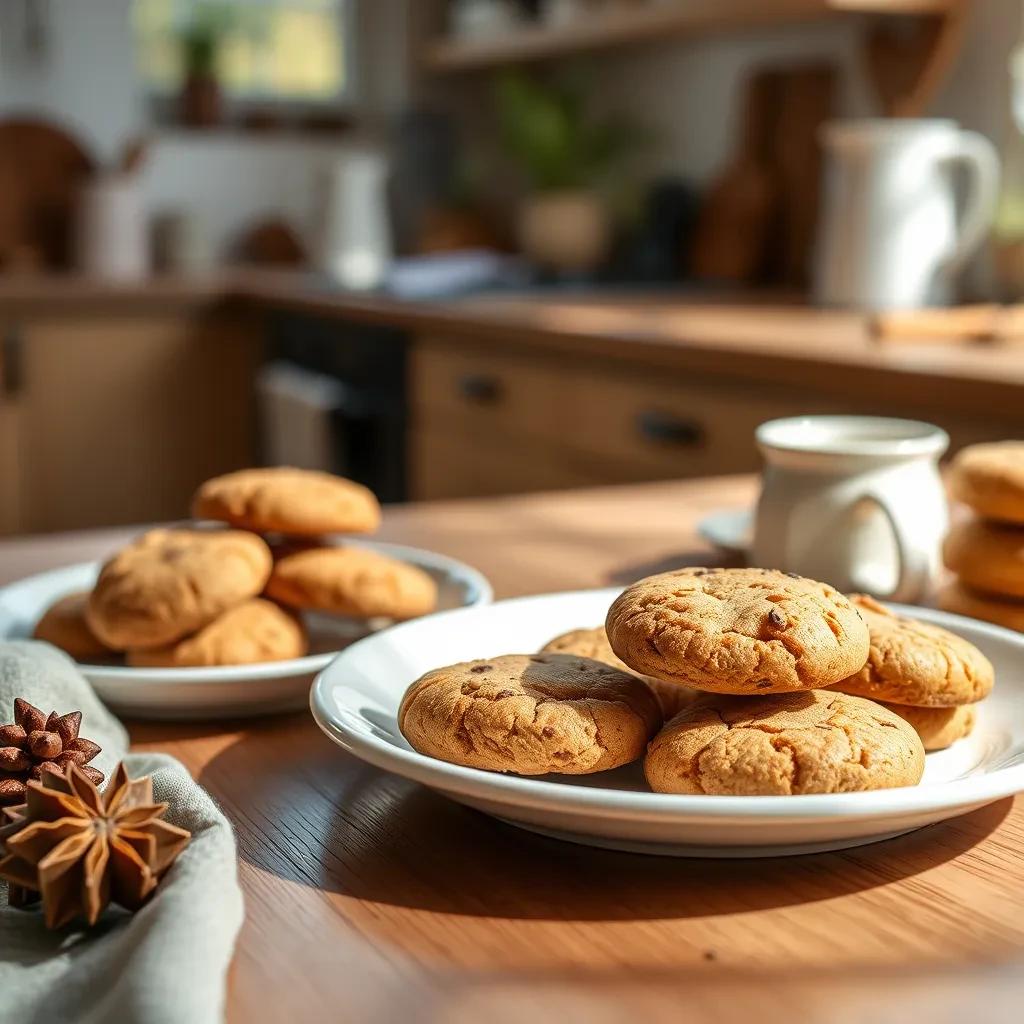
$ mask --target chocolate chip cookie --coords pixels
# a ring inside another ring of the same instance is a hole
[[[731,795],[786,795],[845,792],[916,785],[924,774],[925,754],[920,737],[905,720],[873,701],[830,691],[811,691],[746,698],[705,695],[678,715],[651,741],[644,765],[650,788],[663,793]]]
[[[617,767],[638,759],[663,719],[657,701],[647,685],[636,676],[594,660],[563,654],[509,655],[457,664],[427,673],[410,687],[399,708],[398,723],[403,735],[416,751],[445,761],[474,768],[531,776],[552,773],[587,774]]]
[[[687,568],[647,578],[628,588],[611,606],[605,625],[612,650],[629,668],[646,675],[708,691],[746,695],[797,691],[828,686],[861,669],[868,654],[868,628],[858,612],[844,596],[826,584],[773,570]]]
[[[900,616],[872,598],[864,595],[852,595],[851,600],[863,615],[870,631],[870,649],[867,661],[859,671],[836,685],[835,689],[884,702],[920,707],[951,707],[976,702],[988,695],[993,685],[994,671],[990,662],[979,649],[963,638],[941,627]]]

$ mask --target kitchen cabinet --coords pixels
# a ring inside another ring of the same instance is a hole
[[[741,378],[668,371],[655,373],[634,361],[534,350],[526,352],[429,335],[417,339],[410,362],[411,420],[409,466],[412,496],[418,500],[491,495],[569,487],[719,475],[756,470],[761,465],[754,441],[755,427],[768,419],[805,414],[850,413],[915,417],[938,423],[950,432],[953,450],[965,444],[1016,436],[1020,426],[1010,418],[954,415],[934,406],[915,408],[912,395],[896,391],[890,400],[866,393],[852,395],[842,390],[843,379],[837,375],[834,390],[756,384]]]
[[[251,313],[218,308],[130,311],[92,308],[77,315],[36,311],[0,317],[0,532],[36,532],[186,517],[191,493],[205,477],[253,463],[255,456],[253,376],[261,350],[259,322]]]

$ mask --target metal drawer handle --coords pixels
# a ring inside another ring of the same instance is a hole
[[[497,403],[502,397],[503,388],[500,380],[492,376],[477,374],[469,374],[460,378],[458,382],[458,390],[462,397],[468,401],[483,405],[491,405]]]
[[[639,414],[636,421],[638,430],[645,439],[661,445],[680,447],[693,447],[701,445],[705,439],[704,427],[696,420],[678,417],[655,410],[647,410]]]

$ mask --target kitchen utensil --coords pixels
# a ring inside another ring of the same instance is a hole
[[[860,591],[896,600],[917,600],[925,594],[939,565],[939,549],[948,525],[948,507],[937,463],[949,444],[948,435],[939,428],[918,421],[862,416],[806,416],[765,422],[756,431],[757,444],[765,460],[762,489],[757,508],[752,556],[753,564],[792,572],[829,583],[842,591]]]
[[[324,615],[305,616],[314,653],[299,659],[250,665],[203,668],[141,669],[112,663],[80,665],[81,670],[103,701],[120,715],[160,719],[207,719],[230,716],[270,714],[302,707],[307,702],[310,683],[344,645],[388,624],[387,620],[355,621]],[[0,640],[29,637],[38,618],[61,595],[91,589],[99,570],[99,563],[83,563],[34,576],[0,589]],[[492,598],[491,586],[478,571],[454,559],[425,550],[380,542],[358,542],[345,539],[346,545],[358,545],[419,566],[436,579],[439,589],[439,608],[447,609],[489,602]]]
[[[443,614],[397,626],[348,647],[314,682],[310,702],[314,717],[326,735],[351,755],[517,826],[576,843],[644,853],[714,857],[778,856],[852,847],[884,839],[975,809],[1024,789],[1024,635],[938,611],[898,606],[897,611],[953,630],[980,647],[995,665],[997,684],[991,697],[980,705],[975,733],[946,751],[928,755],[924,781],[917,787],[827,795],[754,797],[654,794],[646,788],[640,763],[594,775],[527,778],[469,769],[413,752],[397,727],[396,714],[405,689],[425,671],[461,661],[503,653],[536,651],[553,636],[570,629],[600,623],[619,590],[609,589],[528,597]]]
[[[822,130],[827,153],[824,211],[818,235],[815,294],[818,303],[872,309],[917,307],[947,302],[955,277],[984,238],[991,223],[997,197],[999,162],[995,149],[983,135],[959,129],[954,122],[942,120],[867,120],[834,121]],[[969,187],[962,215],[958,224],[952,170],[959,165],[969,172]]]

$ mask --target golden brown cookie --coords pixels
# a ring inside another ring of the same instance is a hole
[[[923,707],[949,707],[972,703],[982,699],[992,690],[994,669],[983,653],[967,640],[938,626],[899,616],[873,598],[863,595],[852,595],[851,600],[864,616],[870,631],[870,650],[867,662],[860,671],[834,686],[837,690],[884,702]]]
[[[652,790],[665,793],[732,795],[779,795],[844,792],[917,785],[923,773],[925,757],[921,739],[907,722],[875,702],[831,691],[811,691],[739,699],[707,694],[673,719],[652,741],[643,767]]]
[[[234,526],[260,532],[313,536],[331,533],[371,533],[379,527],[381,515],[379,503],[371,491],[362,485],[327,473],[286,467],[242,470],[209,480],[200,487],[193,499],[192,514],[197,517],[224,521]]]
[[[33,632],[33,638],[51,643],[79,661],[87,661],[92,658],[104,658],[112,652],[94,635],[85,619],[85,609],[89,595],[87,591],[64,596],[51,605],[37,623]]]
[[[948,481],[952,496],[973,508],[979,515],[1012,523],[1024,524],[1024,441],[1006,441],[973,445],[960,450],[949,466]]]
[[[958,740],[969,735],[973,730],[976,716],[974,707],[968,705],[946,708],[915,707],[895,704],[882,704],[887,708],[908,722],[918,734],[926,751],[935,751],[945,749]]]
[[[739,694],[766,694],[829,686],[863,666],[868,650],[868,629],[858,613],[844,596],[825,584],[773,570],[688,568],[647,578],[631,586],[618,597],[609,610],[605,626],[613,650],[633,671],[708,691]]]
[[[632,671],[613,653],[603,626],[592,628],[584,628],[572,630],[555,637],[542,648],[542,653],[566,653],[597,660],[623,671]],[[656,696],[666,719],[671,718],[698,695],[698,691],[679,683],[659,680],[645,675],[645,680]]]
[[[269,601],[259,598],[254,598],[226,611],[194,634],[168,646],[147,650],[129,651],[126,656],[127,664],[138,667],[184,667],[253,664],[301,657],[307,653],[308,643],[303,625],[293,613]]]
[[[156,529],[141,536],[104,565],[87,605],[86,616],[90,628],[105,644],[116,649],[135,649],[164,646],[197,631],[228,609],[261,592],[271,570],[271,553],[263,540],[254,534],[231,530]]]
[[[1004,596],[1024,598],[1024,527],[972,518],[953,525],[943,543],[943,558],[947,567],[958,576],[963,583],[973,588]]]
[[[288,554],[276,561],[266,588],[267,596],[296,608],[313,609],[360,618],[383,617],[404,620],[427,614],[435,610],[437,602],[437,586],[432,577],[422,569],[368,550],[352,547],[326,547],[307,549]]]
[[[1024,599],[1001,598],[972,590],[957,581],[953,580],[948,582],[939,589],[937,597],[938,606],[946,611],[995,624],[1024,633]]]
[[[407,690],[397,717],[402,734],[418,752],[456,764],[493,771],[526,775],[594,773],[637,760],[662,720],[657,701],[645,683],[631,673],[621,672],[597,661],[561,654],[506,655],[459,664],[426,673]]]

